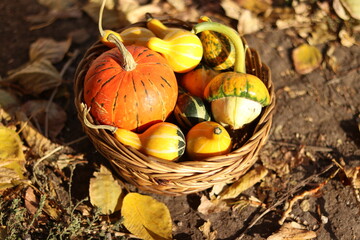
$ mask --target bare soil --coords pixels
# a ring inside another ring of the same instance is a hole
[[[268,141],[260,153],[257,164],[262,164],[269,169],[270,173],[266,183],[258,184],[245,192],[244,196],[255,196],[270,204],[276,202],[282,196],[306,179],[319,173],[332,164],[332,160],[344,163],[348,166],[360,166],[360,136],[358,123],[360,108],[360,46],[345,47],[337,43],[334,55],[339,63],[339,70],[335,73],[324,64],[319,68],[305,76],[295,72],[290,53],[299,39],[291,34],[291,30],[279,30],[267,27],[264,31],[244,36],[251,47],[257,49],[263,61],[271,68],[273,81],[276,88],[277,101],[272,130]],[[31,24],[24,17],[46,10],[34,0],[0,1],[0,74],[3,78],[9,70],[16,68],[28,60],[28,51],[30,44],[40,37],[50,37],[60,41],[66,39],[69,33],[79,28],[85,27],[89,36],[87,40],[80,44],[72,43],[72,50],[78,49],[81,53],[76,61],[68,70],[65,76],[65,86],[71,94],[73,77],[78,63],[86,49],[96,40],[98,33],[96,24],[86,15],[76,19],[58,19],[49,26],[30,31]],[[316,196],[307,197],[295,204],[291,215],[288,219],[302,223],[317,234],[317,239],[349,240],[360,239],[360,209],[352,186],[344,180],[344,174],[339,173],[326,184]],[[201,197],[206,192],[177,197],[173,197],[149,194],[166,204],[170,210],[174,225],[174,239],[205,239],[199,228],[208,219],[218,234],[216,239],[227,240],[237,239],[257,216],[264,211],[260,208],[248,207],[241,210],[230,210],[205,216],[197,211]],[[85,140],[73,146],[78,152],[86,154],[87,164],[77,169],[73,180],[73,201],[84,199],[88,194],[88,183],[96,164],[105,159],[96,152],[89,140]],[[285,201],[263,217],[251,228],[247,230],[244,239],[264,240],[280,228],[278,221],[282,217]],[[68,116],[67,123],[59,141],[69,142],[83,135],[71,100],[67,110]],[[303,186],[299,192],[316,187],[327,179],[336,167],[313,179],[310,183]],[[325,46],[317,46],[325,53]],[[304,210],[306,203],[308,207]]]

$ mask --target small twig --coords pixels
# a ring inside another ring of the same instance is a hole
[[[271,211],[272,211],[278,206],[284,202],[292,195],[296,192],[302,187],[304,186],[311,181],[321,175],[330,170],[334,165],[331,165],[325,169],[321,172],[317,174],[315,174],[307,178],[298,184],[292,189],[286,193],[273,204],[263,212],[256,218],[250,222],[250,223],[245,229],[243,232],[236,240],[240,240],[245,236],[246,232],[250,229],[262,218]]]
[[[335,151],[331,148],[318,146],[307,145],[304,145],[304,148],[307,149],[320,152],[330,152]],[[298,147],[300,147],[300,145],[286,142],[276,141],[270,140],[268,141],[274,144],[277,144],[285,146]]]
[[[51,105],[55,96],[58,91],[58,87],[61,85],[62,81],[62,80],[61,81],[58,85],[53,91],[48,102],[47,106],[45,110],[45,129],[44,134],[45,132],[45,137],[48,137],[48,125],[49,120],[48,117]],[[79,50],[77,48],[73,53],[72,55],[64,65],[60,72],[61,79],[62,79],[64,75],[67,70],[72,63],[79,54]]]

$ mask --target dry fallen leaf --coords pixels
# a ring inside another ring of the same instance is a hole
[[[203,234],[205,240],[215,240],[217,235],[217,231],[215,230],[216,231],[211,231],[211,223],[208,219],[208,221],[206,221],[203,225],[199,227],[199,229]]]
[[[249,10],[243,9],[245,10],[242,10],[241,14],[238,20],[237,30],[241,35],[254,33],[262,29],[263,27],[262,21],[254,14]]]
[[[315,69],[319,67],[322,61],[322,56],[320,51],[315,47],[308,44],[303,44],[293,50],[292,55],[293,60],[295,68],[296,71],[301,74],[306,74],[311,72]]]
[[[47,153],[55,149],[61,145],[54,143],[39,132],[32,124],[29,119],[24,112],[20,111],[18,111],[14,114],[16,115],[16,119],[20,124],[21,131],[21,135],[24,139],[28,146],[30,147],[32,154],[39,156],[43,156]]]
[[[232,199],[236,198],[238,195],[247,189],[251,187],[261,180],[267,175],[268,171],[265,167],[261,166],[259,166],[254,169],[248,172],[244,175],[237,181],[233,183],[230,187],[226,188],[223,192],[220,193],[219,198],[220,200]]]
[[[212,213],[216,213],[224,211],[226,211],[230,208],[226,202],[216,198],[217,199],[212,199],[210,200],[204,195],[203,194],[200,200],[200,204],[197,209],[198,211],[199,212],[205,215],[211,214]]]
[[[18,69],[13,70],[5,81],[12,84],[16,85],[26,94],[38,95],[43,92],[47,90],[52,89],[60,85],[62,81],[62,77],[56,68],[52,65],[50,61],[44,58],[42,58],[35,61],[26,64]]]
[[[24,165],[25,163],[25,157],[23,153],[22,146],[23,148],[22,142],[18,134],[13,130],[4,126],[0,126],[0,190],[12,187],[16,185],[21,182],[21,180],[25,179],[24,175],[25,169]]]
[[[21,108],[24,113],[38,126],[43,128],[38,129],[43,132],[45,136],[49,136],[52,140],[60,133],[65,125],[67,119],[67,115],[63,108],[58,104],[44,100],[31,100],[24,103]],[[47,130],[46,128],[47,125]]]
[[[340,0],[342,4],[352,17],[358,20],[360,20],[360,7],[359,0]]]
[[[341,44],[346,47],[349,47],[353,46],[356,42],[355,38],[350,35],[349,32],[344,29],[343,29],[339,31],[339,36]]]
[[[120,197],[122,192],[122,188],[118,182],[114,178],[112,174],[105,166],[101,165],[99,172],[94,172],[94,178],[90,179],[89,193],[90,199],[91,204],[99,208],[102,214],[111,214],[118,210],[120,206],[121,201]]]
[[[52,63],[56,63],[60,62],[68,51],[70,47],[71,43],[71,39],[69,37],[67,40],[63,41],[55,41],[54,39],[48,38],[40,38],[34,42],[30,45],[29,55],[30,59],[30,61],[34,61],[41,58],[44,58],[48,60]]]
[[[172,222],[170,213],[166,205],[149,196],[138,194],[140,193],[129,193],[124,197],[121,210],[121,214],[124,219],[123,223],[126,228],[133,234],[140,238],[147,240],[154,240],[161,239],[163,240],[172,239]]]
[[[39,207],[39,201],[36,196],[33,188],[32,187],[28,187],[25,192],[24,201],[25,206],[28,211],[31,215],[34,215],[38,209]]]
[[[295,222],[290,222],[282,225],[278,232],[275,233],[268,237],[267,240],[300,240],[313,239],[317,237],[316,232],[308,230],[304,228],[299,224]]]
[[[349,20],[350,18],[350,17],[341,3],[341,0],[333,0],[333,5],[332,5],[334,10],[339,17],[344,20]]]

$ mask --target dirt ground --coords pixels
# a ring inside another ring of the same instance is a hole
[[[332,159],[351,167],[360,166],[360,135],[359,131],[360,95],[360,46],[345,47],[336,41],[334,54],[339,64],[339,68],[335,74],[325,63],[309,74],[301,75],[295,72],[290,53],[300,40],[299,36],[293,35],[289,29],[281,30],[268,27],[259,32],[244,36],[250,46],[258,50],[263,62],[270,67],[276,91],[277,102],[272,129],[269,139],[259,155],[257,163],[265,166],[270,172],[265,181],[247,190],[243,196],[255,196],[269,204],[274,203],[282,196],[306,179],[319,173],[333,164]],[[65,40],[70,33],[79,28],[85,28],[88,35],[86,40],[80,44],[73,43],[70,51],[79,50],[79,56],[66,72],[64,84],[71,94],[73,77],[78,63],[87,48],[96,40],[98,33],[96,23],[85,14],[77,19],[59,19],[48,26],[30,31],[31,24],[24,17],[47,10],[34,0],[0,1],[0,76],[5,77],[8,71],[20,66],[28,60],[28,51],[30,44],[40,37],[49,37],[59,40]],[[283,213],[284,202],[264,216],[253,226],[247,230],[248,225],[265,210],[253,207],[247,207],[241,210],[230,210],[204,215],[197,210],[201,196],[208,191],[185,196],[173,197],[149,194],[155,198],[166,204],[170,210],[174,225],[174,239],[205,239],[199,228],[208,219],[211,223],[211,229],[217,231],[216,239],[225,240],[237,239],[246,229],[246,233],[243,239],[264,240],[280,228],[278,222]],[[294,205],[292,213],[287,220],[291,220],[304,224],[308,229],[316,232],[317,239],[350,240],[360,239],[360,206],[356,198],[352,185],[345,181],[344,175],[340,172],[325,185],[317,194],[302,199]],[[87,139],[73,146],[77,152],[86,154],[88,162],[77,169],[73,180],[74,198],[79,201],[88,195],[87,185],[97,161],[104,161],[103,157],[94,150],[90,141]],[[58,142],[68,142],[84,135],[76,116],[75,108],[72,99],[67,108],[68,119]],[[311,182],[303,185],[297,193],[313,188],[324,182],[336,168],[335,166],[324,174],[313,178]],[[323,44],[317,47],[324,53],[327,47]],[[60,62],[57,67],[63,66],[64,62]]]

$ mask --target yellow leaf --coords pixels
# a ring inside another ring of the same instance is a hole
[[[261,166],[258,167],[250,171],[243,176],[237,181],[231,185],[231,186],[220,193],[219,198],[220,200],[231,199],[236,198],[240,193],[251,187],[262,179],[267,175],[268,171],[265,167]]]
[[[292,52],[292,56],[294,63],[295,69],[298,73],[302,74],[306,74],[311,72],[315,69],[319,67],[322,61],[322,55],[320,51],[315,47],[308,44],[302,44],[302,45],[298,47]]]
[[[90,185],[89,189],[90,201],[92,205],[98,207],[102,214],[110,214],[114,212],[119,209],[119,204],[121,201],[120,197],[122,192],[122,189],[119,183],[114,179],[112,174],[106,167],[102,165],[99,172],[94,173],[95,177],[90,179]]]
[[[17,184],[21,180],[25,178],[23,175],[25,168],[24,169],[25,158],[22,149],[22,142],[20,138],[17,133],[13,130],[2,126],[0,126],[0,189],[3,189],[11,187]]]
[[[138,194],[140,193],[129,193],[124,197],[122,206],[121,213],[124,219],[123,225],[132,233],[138,237],[147,240],[163,240],[172,239],[172,222],[171,218],[170,213],[166,205],[156,200],[149,196]]]

